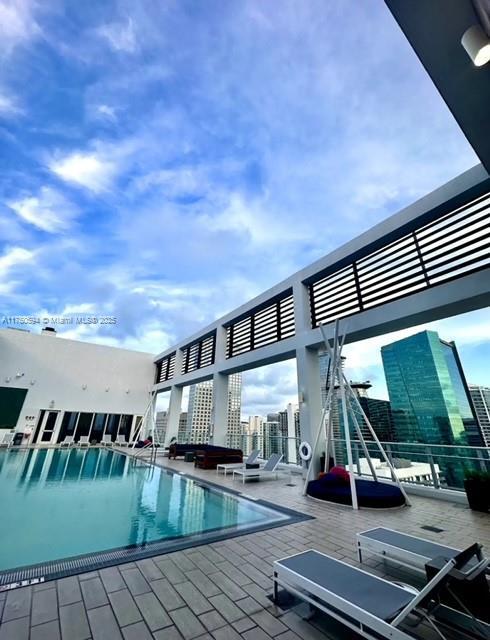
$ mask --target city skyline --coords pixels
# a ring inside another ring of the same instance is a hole
[[[454,432],[443,436],[441,432],[432,438],[433,442],[441,441],[466,443],[475,446],[488,446],[490,441],[490,386],[473,384],[468,378],[454,342],[441,339],[437,332],[425,329],[421,331],[404,331],[382,336],[384,342],[391,335],[410,334],[380,347],[380,357],[383,361],[385,379],[388,388],[390,375],[383,353],[398,344],[415,344],[423,337],[430,336],[440,350],[438,368],[434,369],[435,380],[429,384],[441,384],[438,380],[441,365],[445,367],[443,375],[447,378],[444,385],[451,385],[450,397],[445,390],[446,403],[453,404],[452,409],[447,409],[452,416],[448,418]],[[282,419],[281,415],[286,416],[290,405],[299,426],[299,406],[297,396],[292,402],[274,407],[272,411],[256,412],[247,415],[243,410],[236,422],[236,433],[250,436],[241,443],[248,453],[254,445],[267,449],[267,453],[283,453],[290,456],[285,445],[276,444],[286,436],[288,431],[286,418]],[[393,417],[392,394],[389,399],[373,397],[373,386],[369,380],[353,380],[349,373],[349,363],[347,357],[343,356],[343,366],[363,407],[381,441],[432,441],[427,433],[422,437],[415,432],[404,432],[400,425],[400,417]],[[211,422],[212,381],[190,387],[187,409],[191,417],[197,387],[207,391],[204,421]],[[326,401],[326,388],[329,358],[326,352],[320,350],[318,354],[322,403]],[[342,421],[340,412],[334,410],[333,423],[334,437],[342,438]],[[187,429],[180,428],[179,438],[195,440]],[[208,429],[205,425],[196,436],[204,436]],[[232,444],[240,446],[238,436]],[[432,374],[428,373],[429,377],[424,383],[426,391],[428,380]],[[422,370],[416,375],[423,380]],[[478,414],[474,399],[479,403]],[[429,406],[435,400],[431,395]],[[361,420],[361,430],[366,431]],[[414,362],[422,356],[420,352]]]
[[[345,369],[348,378],[359,381],[369,380],[372,385],[371,395],[378,399],[389,400],[381,359],[380,350],[383,345],[409,336],[426,329],[438,331],[442,339],[455,341],[469,383],[490,386],[490,380],[487,363],[490,359],[490,343],[486,342],[490,334],[490,311],[486,309],[464,314],[464,323],[460,322],[459,316],[412,327],[404,330],[385,334],[372,339],[345,345],[343,352],[346,358]],[[297,402],[296,362],[292,360],[250,371],[243,372],[243,390],[242,405],[245,411],[245,415],[266,414],[288,404]]]

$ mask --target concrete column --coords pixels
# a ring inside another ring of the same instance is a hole
[[[301,440],[309,443],[313,448],[322,413],[322,407],[319,360],[317,349],[304,347],[298,347],[296,351],[296,356],[298,387],[298,395],[300,415],[300,428]],[[296,336],[311,330],[311,319],[309,295],[307,287],[300,282],[296,282],[293,286]],[[309,464],[313,465],[313,476],[314,478],[320,469],[320,456],[321,450],[320,446],[317,455],[313,457]]]
[[[182,409],[182,403],[183,387],[174,385],[171,388],[167,418],[168,416],[165,440],[165,446],[169,445],[171,439],[178,436],[178,431],[180,416]],[[182,364],[183,354],[181,349],[177,349],[175,359],[174,376],[180,376],[182,368]]]
[[[213,395],[210,430],[210,443],[222,446],[226,446],[228,423],[228,412],[229,396],[228,389],[229,375],[217,373],[213,375]],[[220,325],[217,328],[216,338],[215,359],[216,364],[225,362],[226,358],[226,329]]]
[[[293,406],[290,402],[287,406],[287,448],[288,462],[291,464],[297,464],[297,453],[295,435],[296,435],[295,428],[295,424]]]
[[[319,362],[317,350],[301,347],[296,350],[296,354],[298,385],[298,393],[300,413],[300,428],[301,440],[307,442],[313,447],[321,419],[322,411],[322,406]],[[320,455],[323,449],[319,447],[317,453],[310,462],[314,467],[313,472],[313,478],[320,471]]]
[[[179,386],[172,386],[171,390],[167,416],[167,425],[165,437],[165,446],[168,446],[172,438],[177,437],[180,417],[182,406],[183,387]]]
[[[213,375],[213,400],[211,416],[210,435],[210,443],[215,445],[226,446],[228,425],[229,383],[229,375],[217,373]]]

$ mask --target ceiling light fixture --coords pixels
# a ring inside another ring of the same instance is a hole
[[[486,34],[480,25],[474,25],[467,29],[462,38],[461,43],[464,48],[476,67],[481,67],[490,61],[490,39]]]
[[[479,20],[479,23],[473,25],[468,28],[462,36],[461,43],[464,48],[473,62],[477,67],[481,67],[490,62],[490,0],[472,0],[475,13]]]

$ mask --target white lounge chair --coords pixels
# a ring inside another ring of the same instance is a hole
[[[216,468],[216,472],[218,475],[220,471],[224,471],[224,475],[226,476],[227,472],[236,469],[245,469],[247,464],[255,464],[260,454],[260,450],[257,449],[252,451],[246,460],[240,463],[226,463],[218,464]]]
[[[65,436],[64,440],[62,442],[61,441],[59,446],[62,447],[66,446],[69,447],[74,445],[75,444],[74,439],[74,435],[70,435],[72,436]]]
[[[85,446],[89,448],[90,444],[89,436],[80,436],[80,438],[78,442],[78,446],[83,447]]]
[[[237,476],[241,476],[243,484],[245,480],[250,478],[259,479],[266,477],[273,477],[277,479],[278,472],[277,468],[283,457],[283,454],[273,453],[261,469],[237,469],[233,470],[233,479]]]
[[[486,638],[490,628],[488,624],[476,618],[467,610],[456,611],[438,602],[438,595],[442,589],[449,588],[454,575],[471,582],[486,569],[489,560],[481,559],[480,545],[474,545],[453,558],[442,560],[440,569],[421,591],[387,581],[315,550],[309,550],[274,562],[274,601],[278,602],[278,587],[280,586],[340,622],[360,636],[370,639],[409,640],[421,637],[413,631],[415,625],[425,619],[436,631],[441,639],[447,639],[441,629],[449,627],[460,630],[470,627],[477,638]],[[478,561],[476,565],[474,559],[475,554]],[[407,619],[411,615],[409,627]]]
[[[9,448],[12,446],[15,433],[14,435],[13,431],[8,433],[4,434],[2,441],[1,443],[0,441],[0,447],[3,448]]]
[[[128,442],[127,442],[124,435],[118,435],[115,442],[116,445],[122,447],[127,447],[131,444]]]
[[[111,435],[107,434],[105,434],[102,439],[100,443],[101,446],[110,446],[112,447],[114,443],[113,443]]]

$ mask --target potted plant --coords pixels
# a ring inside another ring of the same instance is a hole
[[[472,510],[484,512],[488,512],[490,508],[490,473],[481,471],[470,470],[466,469],[465,472],[464,485],[469,505]]]

